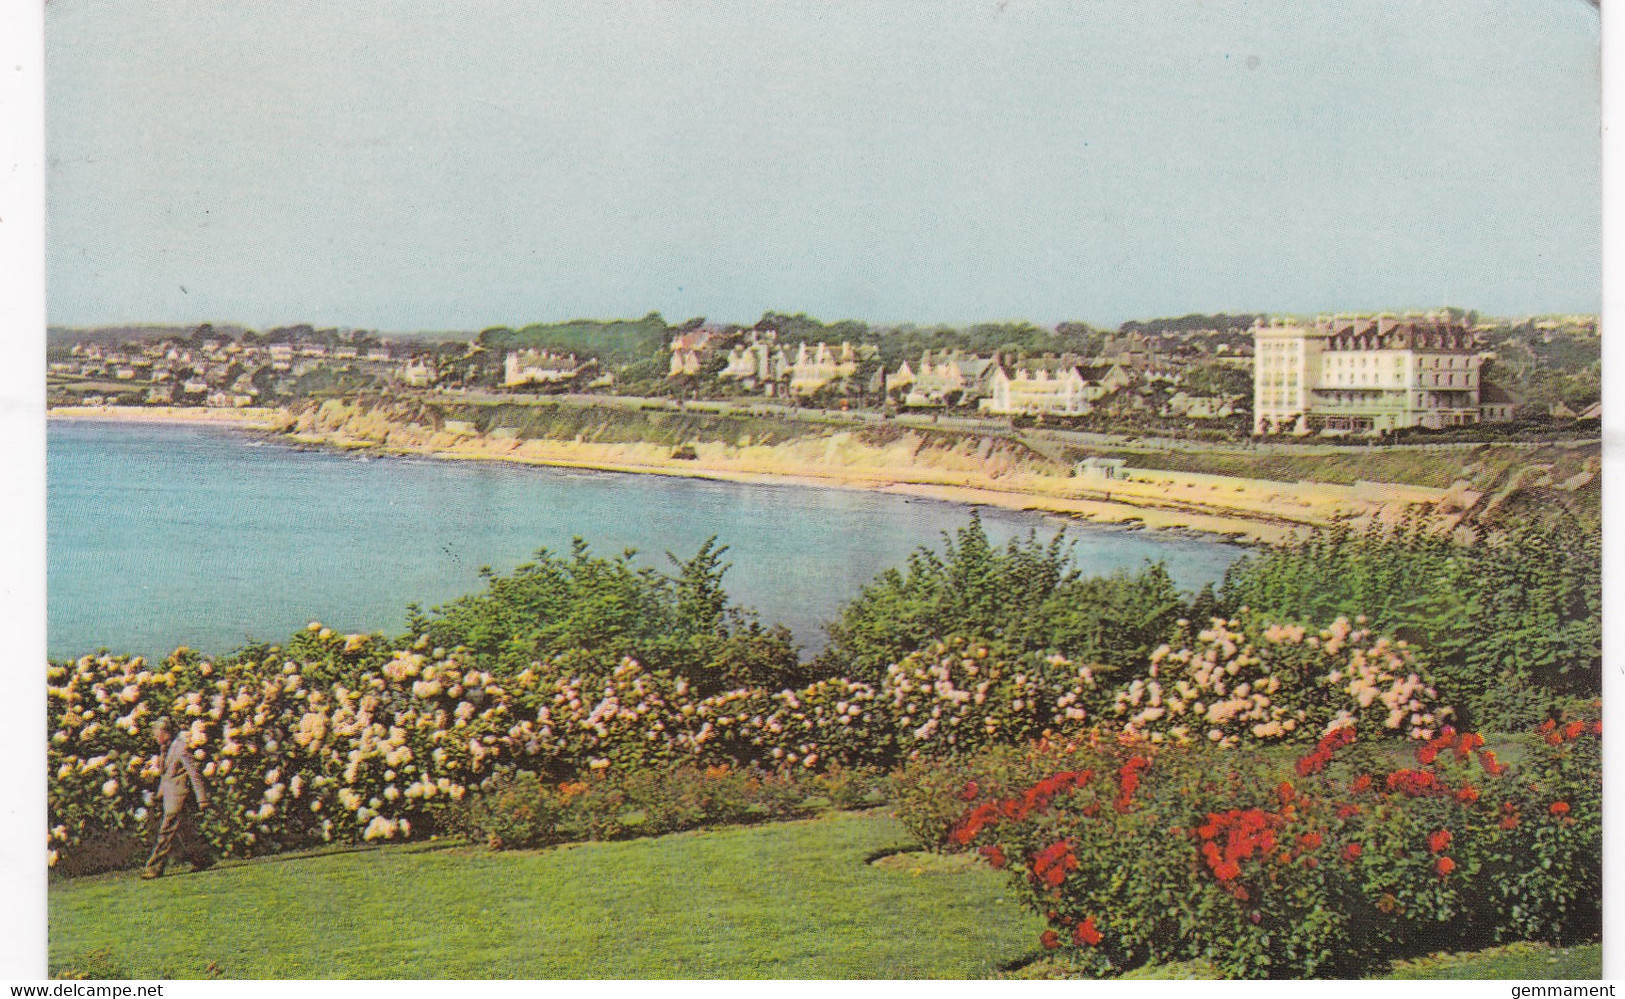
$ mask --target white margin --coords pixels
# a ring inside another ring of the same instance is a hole
[[[6,696],[0,699],[0,896],[6,900],[0,919],[0,977],[42,977],[46,971],[45,758],[44,702],[45,614],[45,474],[44,421],[45,292],[44,287],[43,3],[39,0],[0,0],[0,346],[0,522],[5,525],[0,557],[0,655]]]

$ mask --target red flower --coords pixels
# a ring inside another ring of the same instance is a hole
[[[1361,855],[1363,851],[1362,843],[1354,842],[1345,845],[1341,853],[1344,860],[1352,862],[1358,859]]]
[[[1048,950],[1052,950],[1058,948],[1061,944],[1060,936],[1053,930],[1046,930],[1040,936],[1040,942],[1043,947]]]
[[[1227,882],[1240,875],[1240,861],[1258,854],[1268,855],[1275,847],[1277,833],[1273,827],[1281,822],[1280,817],[1257,808],[1209,814],[1207,824],[1197,829],[1197,835],[1205,839],[1201,846],[1201,853],[1209,869],[1220,882]],[[1214,840],[1222,834],[1223,849]]]
[[[1139,772],[1150,767],[1150,760],[1137,755],[1131,757],[1119,768],[1117,776],[1119,791],[1113,805],[1119,813],[1128,811],[1132,801],[1132,796],[1140,782]]]
[[[1456,864],[1451,857],[1445,856],[1438,859],[1435,865],[1436,873],[1442,878],[1446,877],[1456,869]]]
[[[1514,829],[1518,824],[1518,819],[1516,815],[1507,815],[1501,819],[1499,825],[1501,829],[1506,830]]]
[[[978,852],[985,858],[994,869],[1002,869],[1007,865],[1008,861],[1000,846],[995,844],[981,847]]]
[[[1564,734],[1566,738],[1572,740],[1577,738],[1584,732],[1585,726],[1584,722],[1579,720],[1569,723],[1564,730]]]
[[[1478,752],[1478,760],[1483,770],[1491,776],[1499,776],[1507,769],[1507,765],[1499,763],[1496,759],[1495,753],[1491,750],[1485,749]]]
[[[1328,733],[1319,740],[1314,750],[1296,762],[1296,772],[1301,778],[1321,771],[1330,763],[1336,750],[1355,741],[1356,734],[1353,726],[1342,726]]]
[[[1431,744],[1418,747],[1415,754],[1419,763],[1425,766],[1432,765],[1435,761],[1439,750]]]
[[[1602,733],[1602,723],[1600,719],[1593,722],[1592,729],[1593,734],[1600,736]]]
[[[1360,811],[1360,805],[1350,803],[1340,806],[1337,812],[1338,819],[1347,819]]]
[[[1366,774],[1362,774],[1355,779],[1351,785],[1351,791],[1356,793],[1365,791],[1371,787],[1372,779],[1370,775]]]
[[[968,802],[975,800],[979,792],[979,786],[974,780],[967,783],[959,795],[960,800]]]
[[[1538,727],[1537,731],[1544,733],[1553,731],[1556,727],[1556,723],[1555,720],[1548,718]]]
[[[1465,760],[1470,756],[1473,750],[1484,745],[1484,740],[1482,736],[1476,733],[1468,733],[1462,736],[1456,747],[1456,755],[1459,760]]]
[[[1434,853],[1443,853],[1451,844],[1453,837],[1449,830],[1438,830],[1429,835],[1428,840],[1429,850]]]
[[[1304,850],[1311,850],[1319,848],[1322,843],[1322,834],[1318,831],[1314,831],[1300,836],[1299,841],[1300,848]]]
[[[1075,944],[1094,946],[1101,942],[1102,936],[1096,927],[1093,916],[1089,916],[1083,921],[1077,924],[1073,939]]]
[[[1450,793],[1449,788],[1439,781],[1431,772],[1402,769],[1389,774],[1386,780],[1389,791],[1397,791],[1411,797],[1434,796]]]
[[[1570,807],[1566,801],[1557,801],[1550,806],[1549,811],[1553,816],[1560,816],[1568,814]]]
[[[1546,735],[1545,740],[1549,745],[1556,746],[1561,744],[1563,740],[1562,733],[1553,730]]]
[[[996,823],[999,818],[999,806],[991,802],[987,802],[973,809],[963,817],[958,825],[950,832],[950,840],[959,845],[969,845],[985,826]]]
[[[1472,784],[1467,784],[1458,790],[1456,797],[1458,801],[1464,804],[1470,804],[1476,801],[1480,796],[1479,791]]]
[[[1051,887],[1058,887],[1065,879],[1068,872],[1078,867],[1078,861],[1073,853],[1070,842],[1063,840],[1048,846],[1033,857],[1030,867],[1031,874],[1035,881],[1040,881]]]

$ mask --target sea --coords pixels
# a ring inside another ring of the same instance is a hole
[[[542,549],[564,553],[578,536],[602,556],[635,549],[640,564],[669,569],[667,552],[686,559],[712,535],[728,547],[725,584],[733,601],[791,629],[804,654],[815,654],[826,642],[825,625],[877,575],[969,523],[969,506],[848,489],[722,482],[692,478],[309,450],[238,430],[207,426],[48,420],[48,656],[59,661],[104,649],[159,659],[181,644],[218,656],[252,641],[279,643],[312,620],[344,632],[404,632],[409,603],[429,608],[482,588],[481,568],[507,573]],[[1163,562],[1177,584],[1192,591],[1220,577],[1244,549],[1220,541],[1068,521],[1042,514],[983,507],[982,522],[996,544],[1034,531],[1044,541],[1064,529],[1080,568],[1091,575]]]

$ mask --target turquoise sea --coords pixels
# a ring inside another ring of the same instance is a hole
[[[573,536],[583,537],[602,555],[633,547],[647,564],[665,567],[665,551],[687,558],[711,534],[729,546],[728,590],[735,600],[790,628],[808,653],[823,646],[823,625],[875,575],[968,522],[965,506],[840,489],[728,483],[673,477],[355,455],[303,450],[226,429],[54,420],[48,423],[48,652],[54,658],[74,657],[101,648],[160,657],[180,644],[220,654],[253,639],[279,642],[313,619],[343,631],[403,631],[408,602],[430,607],[481,587],[480,567],[506,572],[541,548],[566,551]],[[1163,561],[1178,584],[1191,589],[1217,579],[1242,550],[1222,543],[1069,522],[1079,565],[1093,573]],[[1035,528],[1047,540],[1063,523],[1037,514],[983,509],[984,524],[997,543]]]

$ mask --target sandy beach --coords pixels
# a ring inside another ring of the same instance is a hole
[[[1448,497],[1442,489],[1365,482],[1350,486],[1135,469],[1118,479],[1085,479],[960,451],[929,451],[910,443],[881,448],[864,443],[851,433],[822,434],[774,445],[698,443],[692,459],[675,458],[670,447],[651,443],[604,443],[579,440],[518,440],[390,422],[376,414],[330,404],[317,411],[294,414],[284,410],[108,407],[54,409],[51,418],[203,424],[282,434],[289,442],[311,446],[470,461],[492,461],[642,474],[659,474],[748,483],[870,490],[966,504],[1043,512],[1093,522],[1158,530],[1191,531],[1245,543],[1273,543],[1321,526],[1395,515],[1413,505],[1436,507]]]
[[[47,415],[52,420],[94,420],[114,422],[208,425],[277,432],[287,429],[295,422],[293,415],[284,410],[275,408],[245,408],[237,409],[186,407],[91,406],[51,407]]]

